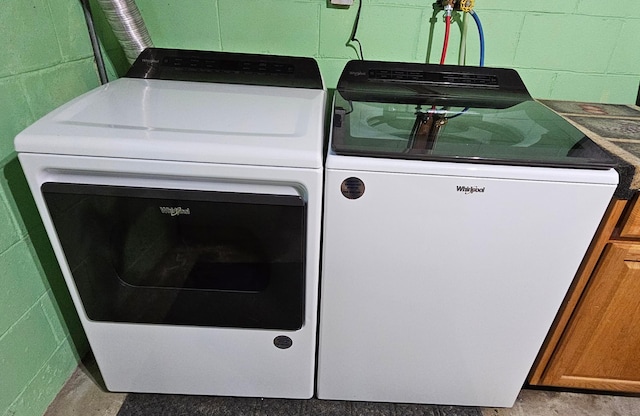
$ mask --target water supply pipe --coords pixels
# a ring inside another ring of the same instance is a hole
[[[136,60],[138,56],[145,48],[153,46],[151,38],[138,8],[134,0],[97,0],[105,15],[110,26],[123,49],[127,59],[131,64]]]

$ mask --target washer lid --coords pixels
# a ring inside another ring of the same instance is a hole
[[[353,61],[348,64],[340,79],[335,97],[332,132],[332,150],[339,155],[360,156],[473,163],[593,169],[608,169],[615,166],[615,160],[587,137],[559,116],[531,98],[517,73],[513,70],[379,62]]]
[[[325,93],[322,89],[294,88],[149,79],[121,78],[87,93],[64,105],[41,119],[18,135],[15,141],[16,151],[21,152],[142,159],[315,168],[322,167],[322,158]]]

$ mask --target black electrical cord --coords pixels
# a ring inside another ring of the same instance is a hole
[[[344,115],[348,115],[352,113],[354,111],[353,102],[350,100],[348,100],[348,102],[350,106],[350,110],[345,113]]]
[[[363,0],[359,0],[359,2],[354,24],[351,35],[346,45],[351,47],[350,43],[353,42],[357,42],[357,43],[359,47],[359,58],[360,60],[364,60],[361,42],[356,38],[357,31],[359,22],[362,5]]]
[[[82,5],[90,39],[96,62],[99,78],[102,85],[108,83],[108,78],[98,39],[96,33],[89,3],[89,0],[80,0]]]
[[[462,115],[466,113],[470,108],[471,107],[466,107],[459,112],[451,116],[447,117],[444,118],[448,119],[452,119]]]

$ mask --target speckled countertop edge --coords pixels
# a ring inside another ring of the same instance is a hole
[[[630,199],[640,188],[640,154],[634,154],[620,147],[617,143],[636,143],[640,145],[640,140],[635,140],[623,138],[615,138],[603,136],[573,119],[574,118],[584,118],[618,120],[630,120],[637,121],[640,125],[640,107],[633,105],[616,105],[563,101],[537,100],[565,119],[565,120],[578,129],[602,148],[617,158],[620,162],[616,169],[620,176],[620,185],[616,192],[616,196],[626,199]],[[603,107],[614,106],[620,108],[626,108],[638,114],[619,114],[615,115],[593,114],[581,112],[568,112],[560,111],[551,104],[584,105]]]

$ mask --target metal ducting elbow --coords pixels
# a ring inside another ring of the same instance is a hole
[[[129,63],[133,63],[145,48],[153,46],[150,36],[138,8],[133,0],[97,0],[105,15],[107,20],[124,51],[127,59]]]

